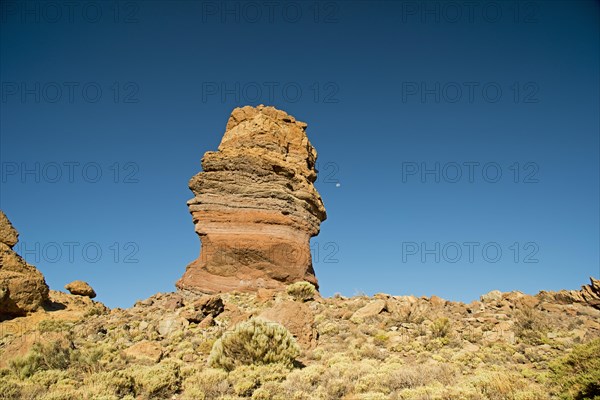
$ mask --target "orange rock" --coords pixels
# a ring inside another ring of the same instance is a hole
[[[95,298],[96,294],[92,287],[86,282],[78,280],[71,282],[65,286],[65,290],[66,288],[70,293],[74,295],[83,296],[91,298]]]
[[[271,321],[279,323],[287,328],[298,341],[302,345],[309,348],[316,346],[317,332],[314,323],[314,316],[310,309],[305,303],[301,303],[294,301],[284,301],[260,313],[258,317]]]
[[[7,319],[17,316],[21,316],[36,310],[48,301],[49,289],[41,272],[29,264],[11,248],[17,243],[18,234],[4,213],[0,210],[0,320]]]
[[[313,185],[316,178],[315,162],[318,155],[305,134],[306,124],[283,112],[272,107],[246,107],[233,109],[218,151],[206,153],[202,160],[202,171],[190,180],[189,187],[196,196],[187,203],[202,245],[200,257],[188,266],[183,276],[175,285],[180,289],[187,289],[210,294],[230,291],[255,292],[259,289],[281,289],[291,282],[307,281],[318,287],[311,260],[310,238],[318,234],[320,224],[327,216],[320,196]]]
[[[124,350],[124,354],[137,360],[143,363],[154,364],[159,362],[162,356],[162,349],[160,345],[155,342],[143,341],[134,344]]]

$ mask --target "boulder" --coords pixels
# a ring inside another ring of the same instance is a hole
[[[223,301],[219,296],[203,295],[202,297],[194,302],[192,306],[184,310],[179,314],[190,323],[199,323],[204,320],[209,316],[212,318],[216,317],[223,312],[225,308]]]
[[[480,296],[480,299],[482,303],[488,303],[501,300],[502,298],[502,292],[498,290],[494,290]]]
[[[143,341],[134,344],[127,348],[123,351],[125,355],[135,359],[143,363],[154,364],[159,362],[162,356],[162,349],[160,345],[155,342]]]
[[[74,295],[83,296],[91,298],[95,298],[96,294],[92,287],[87,283],[83,281],[77,280],[64,286],[70,293]]]
[[[169,337],[177,332],[181,331],[190,324],[185,318],[169,315],[161,319],[158,324],[157,330],[159,334],[163,337]]]
[[[286,327],[295,338],[297,339],[298,343],[308,348],[312,348],[316,345],[317,333],[314,322],[314,316],[309,307],[304,303],[288,300],[277,304],[272,307],[260,312],[259,317],[271,321],[276,322]]]
[[[385,300],[381,299],[378,299],[366,305],[359,309],[351,316],[350,320],[356,323],[362,323],[366,319],[375,316],[379,314],[385,310],[387,310],[387,304]]]

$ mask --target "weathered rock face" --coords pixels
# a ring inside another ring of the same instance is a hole
[[[7,245],[12,249],[18,241],[18,233],[12,225],[4,213],[0,209],[0,243],[3,243]]]
[[[555,301],[562,304],[581,303],[586,303],[595,308],[600,309],[600,280],[590,277],[590,285],[583,285],[581,290],[563,290],[556,292],[541,292],[541,297],[550,297]]]
[[[206,152],[201,162],[203,170],[189,181],[189,187],[196,196],[187,203],[202,245],[200,257],[189,265],[184,275],[176,284],[178,288],[210,293],[232,291],[255,291],[260,288],[279,289],[290,283],[303,280],[318,285],[312,265],[309,240],[319,232],[320,223],[326,219],[326,213],[320,196],[313,185],[317,175],[315,164],[317,156],[305,133],[307,125],[284,112],[271,107],[259,106],[255,107],[234,108],[217,152]]]
[[[48,300],[48,293],[49,289],[42,274],[34,266],[30,265],[16,253],[11,249],[17,242],[17,233],[4,213],[0,210],[0,319],[4,319],[25,314],[35,310]]]

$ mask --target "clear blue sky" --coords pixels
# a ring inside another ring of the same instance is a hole
[[[238,105],[271,104],[308,123],[308,136],[319,153],[320,176],[317,185],[330,217],[313,240],[315,270],[324,295],[386,292],[393,294],[433,295],[467,302],[492,289],[525,291],[576,289],[592,275],[599,276],[599,3],[595,1],[507,2],[364,2],[290,2],[269,6],[270,2],[150,1],[90,2],[72,7],[71,2],[2,1],[0,32],[1,207],[20,231],[20,252],[43,272],[52,290],[76,279],[88,280],[106,305],[125,307],[156,292],[172,291],[187,264],[198,256],[199,244],[185,201],[192,197],[187,180],[200,170],[200,157],[218,146],[231,110]]]

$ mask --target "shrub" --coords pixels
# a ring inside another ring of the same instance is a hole
[[[374,337],[374,343],[378,346],[385,346],[388,341],[389,341],[389,337],[387,333],[385,332],[378,332]]]
[[[518,311],[515,322],[515,335],[524,343],[535,345],[539,345],[543,344],[543,338],[548,329],[548,325],[544,313],[538,310],[531,308],[525,308]]]
[[[291,367],[296,357],[300,354],[300,350],[294,338],[285,327],[277,323],[267,321],[257,318],[253,318],[236,326],[232,331],[226,332],[214,343],[209,359],[209,364],[229,371],[240,365],[249,365],[253,364],[260,365],[278,363]]]
[[[70,360],[71,348],[64,346],[59,342],[54,342],[47,345],[43,345],[39,343],[35,343],[30,351],[25,356],[16,358],[10,361],[9,366],[17,376],[21,379],[29,378],[37,372],[41,370],[58,369],[65,369],[69,366]]]
[[[10,381],[7,378],[3,377],[0,380],[0,400],[7,400],[21,398],[21,391],[20,387],[17,383]]]
[[[230,384],[228,380],[228,376],[226,372],[220,369],[207,368],[197,372],[186,379],[183,385],[184,391],[184,399],[194,400],[215,399],[220,397],[228,392],[230,388]]]
[[[134,394],[135,384],[133,377],[121,371],[107,371],[105,372],[93,373],[85,377],[84,382],[85,391],[88,396],[95,398],[99,398],[103,396],[109,397],[111,396],[121,398],[129,394]]]
[[[515,398],[515,395],[526,386],[519,378],[516,374],[505,371],[486,371],[475,376],[472,382],[474,386],[486,399],[495,400],[502,400],[511,398]]]
[[[136,394],[141,394],[149,398],[168,398],[174,393],[180,389],[180,374],[179,365],[173,362],[166,361],[155,365],[149,366],[136,366],[131,372],[135,382],[135,390]]]
[[[451,327],[448,318],[440,318],[435,321],[431,327],[432,334],[434,338],[446,338],[449,336]]]
[[[73,325],[73,323],[67,321],[61,320],[54,320],[48,319],[40,321],[38,325],[38,329],[40,333],[55,332],[68,332]]]
[[[285,365],[279,364],[271,364],[267,365],[255,365],[241,366],[237,368],[229,374],[229,378],[233,385],[234,392],[240,396],[251,396],[255,390],[263,385],[267,382],[280,382],[285,380],[290,371]]]
[[[315,286],[308,282],[300,281],[301,282],[296,282],[292,284],[287,287],[287,293],[293,297],[297,300],[306,301],[314,299],[317,292]]]
[[[572,353],[556,360],[550,364],[551,375],[551,379],[555,386],[560,398],[567,400],[600,399],[600,339],[596,339],[588,343],[574,347]]]

